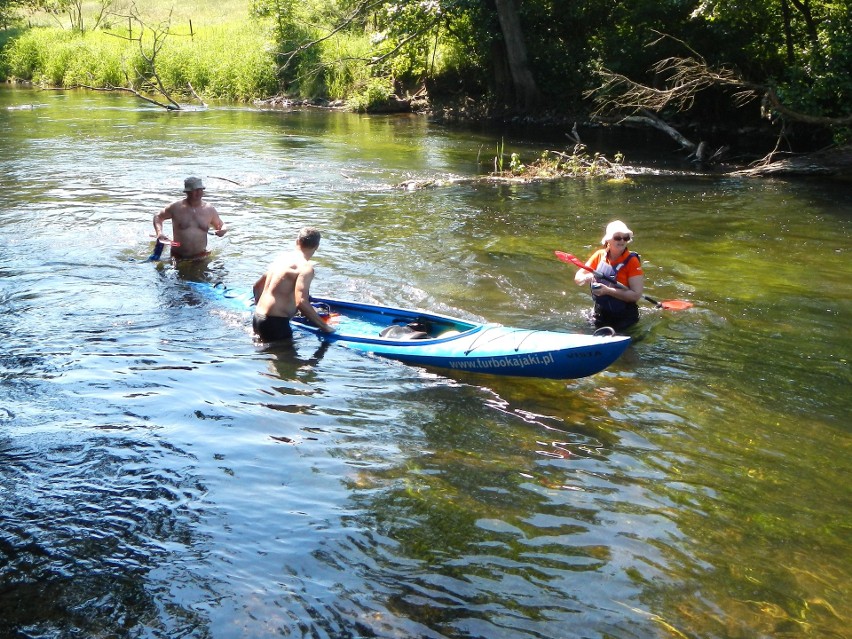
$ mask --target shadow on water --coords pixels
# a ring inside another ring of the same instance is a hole
[[[152,633],[178,637],[187,628],[205,626],[208,621],[204,612],[175,599],[168,615],[163,615],[161,598],[174,596],[165,583],[184,582],[204,564],[205,540],[197,530],[199,517],[195,509],[206,491],[192,472],[192,456],[152,438],[146,442],[121,434],[125,427],[117,423],[102,435],[72,436],[68,430],[60,440],[47,433],[35,436],[5,438],[0,447],[4,516],[0,548],[4,560],[0,573],[4,586],[0,592],[0,630],[4,636],[110,636],[120,628],[147,627]]]

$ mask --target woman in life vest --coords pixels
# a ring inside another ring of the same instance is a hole
[[[576,274],[574,280],[579,285],[589,285],[594,302],[594,326],[599,327],[608,326],[619,332],[636,323],[639,318],[638,302],[643,294],[644,276],[639,255],[628,250],[628,244],[633,240],[633,233],[622,221],[616,220],[607,225],[605,233],[601,241],[603,247],[592,254],[585,264],[595,269],[600,275],[581,269]],[[618,288],[610,279],[614,278],[626,288]]]

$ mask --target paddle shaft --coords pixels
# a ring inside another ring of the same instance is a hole
[[[580,268],[584,269],[609,282],[616,286],[617,289],[630,290],[629,288],[616,280],[616,278],[603,274],[586,264],[571,254],[556,252],[557,257],[561,260],[569,262]],[[659,308],[663,306],[660,302],[644,294],[642,296],[645,300]]]
[[[152,253],[149,257],[147,261],[156,261],[160,260],[163,251],[166,244],[172,247],[180,247],[180,242],[169,240],[160,240],[158,236],[153,235],[150,237],[156,237],[155,247]],[[215,232],[209,232],[208,235],[215,235]]]

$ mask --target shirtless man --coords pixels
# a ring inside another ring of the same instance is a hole
[[[163,221],[171,219],[175,244],[171,248],[171,256],[180,259],[190,259],[203,257],[209,254],[207,247],[208,228],[214,228],[217,236],[221,237],[228,231],[214,207],[202,200],[205,188],[200,178],[190,177],[185,180],[184,186],[185,198],[169,205],[153,217],[154,230],[159,243],[170,245],[172,240],[163,233]]]
[[[317,228],[305,227],[299,233],[296,240],[296,250],[278,257],[254,285],[253,289],[256,306],[252,322],[254,331],[263,342],[270,342],[292,337],[292,330],[289,321],[298,311],[311,322],[328,334],[335,330],[322,319],[310,302],[310,285],[315,274],[313,264],[310,260],[318,248],[321,236]]]

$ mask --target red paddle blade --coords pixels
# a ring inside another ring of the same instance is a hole
[[[560,251],[554,251],[555,256],[560,260],[564,262],[573,264],[576,259],[573,255]]]
[[[693,307],[693,303],[687,301],[681,300],[665,300],[661,302],[661,307],[665,310],[686,310]]]

